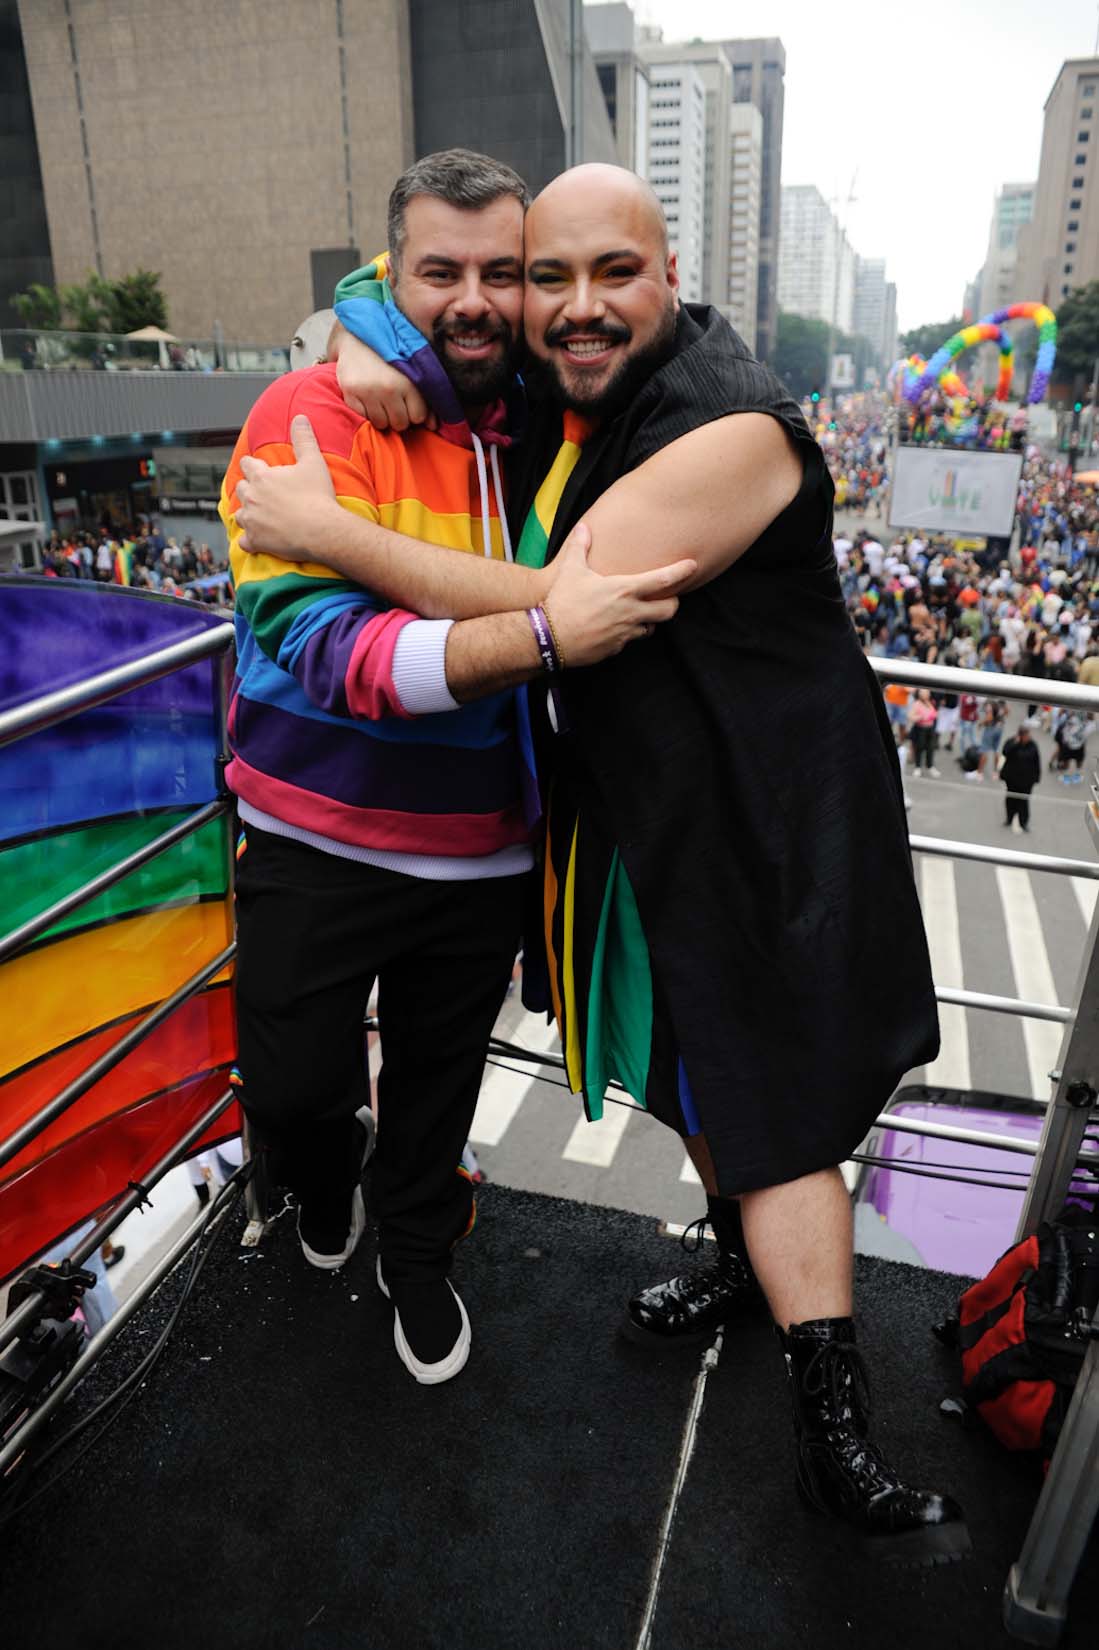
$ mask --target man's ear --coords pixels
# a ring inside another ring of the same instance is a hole
[[[666,277],[669,287],[673,292],[678,294],[680,283],[678,268],[678,257],[676,252],[670,251],[667,256],[666,265]]]

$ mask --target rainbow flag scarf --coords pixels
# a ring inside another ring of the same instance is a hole
[[[589,1121],[601,1118],[607,1084],[616,1077],[640,1105],[649,1107],[654,1027],[654,996],[648,948],[633,890],[614,842],[583,817],[566,756],[557,766],[547,788],[543,876],[544,943],[551,1001],[562,1042],[570,1090],[582,1094]],[[573,413],[565,412],[562,445],[528,512],[516,554],[518,564],[544,566],[557,512],[592,427]]]

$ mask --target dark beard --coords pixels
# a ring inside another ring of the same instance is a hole
[[[446,330],[438,324],[433,330],[432,346],[451,383],[460,402],[467,405],[484,405],[492,402],[504,395],[515,377],[517,345],[510,341],[506,332],[498,330],[487,335],[500,339],[504,345],[504,353],[498,361],[473,362],[456,361],[446,351]]]
[[[669,358],[673,351],[678,317],[677,307],[670,304],[657,334],[645,345],[635,352],[625,355],[610,379],[600,388],[588,396],[580,395],[564,384],[558,374],[556,355],[550,358],[545,376],[554,399],[561,408],[602,420],[615,417],[629,405],[646,382]]]

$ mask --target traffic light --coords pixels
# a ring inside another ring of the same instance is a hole
[[[1082,412],[1083,403],[1079,400],[1074,403],[1074,413],[1078,414]]]
[[[818,403],[821,398],[819,390],[820,389],[814,388],[811,393],[810,400],[814,405]]]

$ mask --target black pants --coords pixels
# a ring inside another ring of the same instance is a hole
[[[1005,799],[1006,815],[1006,823],[1010,825],[1017,817],[1022,827],[1028,828],[1030,812],[1029,793],[1025,795],[1019,794],[1008,794]]]
[[[447,1275],[452,1245],[469,1229],[474,1209],[472,1184],[458,1166],[476,1105],[488,1042],[519,948],[524,876],[461,882],[428,881],[345,860],[249,827],[237,881],[238,947],[237,1000],[242,1104],[262,1143],[273,1149],[275,1175],[318,1211],[345,1207],[358,1176],[354,1112],[369,1100],[363,1025],[366,1004],[376,978],[383,1061],[378,1088],[378,1135],[371,1196],[383,1262],[390,1277],[428,1279]]]

